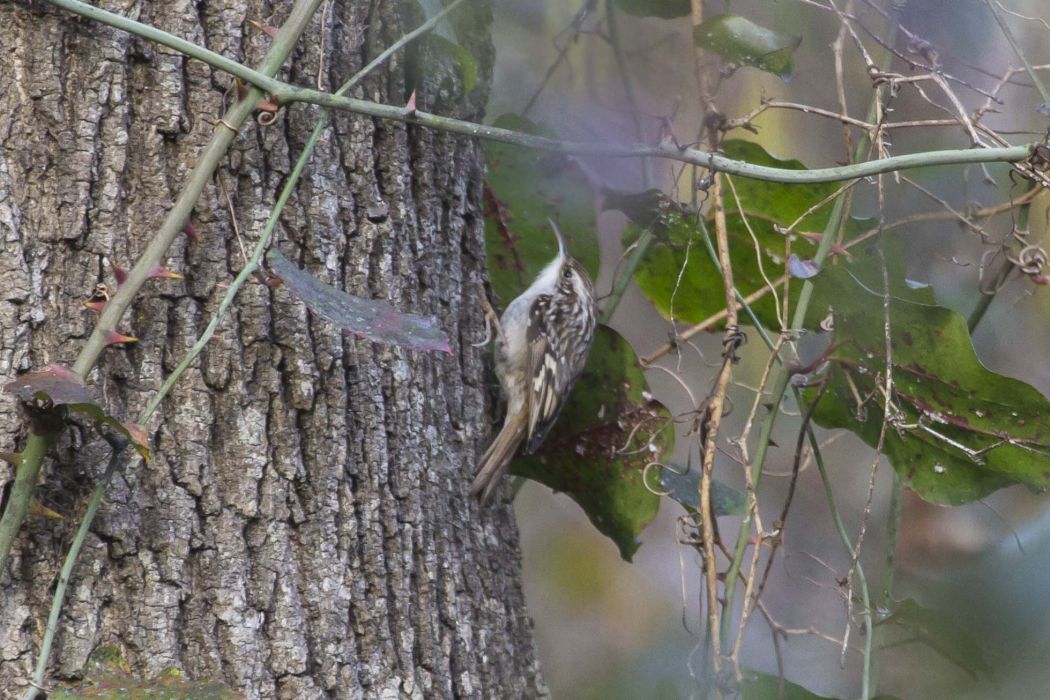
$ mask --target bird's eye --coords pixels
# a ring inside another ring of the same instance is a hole
[[[572,269],[567,267],[563,271],[562,275],[564,279],[568,280],[572,278]]]

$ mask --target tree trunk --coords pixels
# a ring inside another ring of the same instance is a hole
[[[402,310],[436,316],[451,338],[452,354],[414,352],[352,338],[310,313],[286,291],[253,281],[242,290],[231,314],[148,427],[154,460],[133,462],[114,480],[74,572],[50,666],[49,683],[77,678],[94,648],[116,644],[137,677],[177,668],[192,678],[223,681],[253,697],[532,697],[543,693],[522,594],[515,524],[508,507],[480,511],[466,496],[476,454],[490,433],[486,350],[472,346],[485,335],[476,292],[484,274],[481,147],[469,139],[338,113],[281,220],[278,245],[289,258],[327,282],[362,296],[388,299]],[[37,3],[0,3],[0,381],[53,362],[71,365],[96,318],[82,306],[98,282],[115,285],[109,262],[128,268],[159,226],[235,87],[230,77],[161,47]],[[119,329],[142,340],[107,350],[88,384],[112,413],[132,421],[204,328],[262,225],[318,114],[314,108],[291,107],[270,127],[247,125],[194,212],[193,225],[203,238],[178,240],[166,263],[187,279],[150,281]],[[66,519],[30,518],[20,534],[0,588],[0,696],[23,689],[38,652],[56,575],[110,448],[85,424],[68,429],[46,464],[36,499]],[[333,89],[423,18],[414,0],[334,1],[301,40],[281,76],[294,83]],[[420,41],[357,87],[357,96],[403,105],[414,90],[419,108],[479,120],[490,74],[489,8],[478,2],[455,22],[480,67],[479,87],[464,98],[459,70],[438,44]],[[107,1],[100,4],[254,66],[271,40],[247,20],[279,26],[292,4],[245,0]],[[0,450],[19,450],[25,432],[12,397],[0,397]],[[0,485],[9,484],[13,473],[0,467]]]

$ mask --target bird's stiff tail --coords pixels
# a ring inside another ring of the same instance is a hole
[[[470,496],[479,496],[480,503],[485,504],[492,498],[509,463],[513,458],[525,435],[526,426],[525,415],[521,412],[508,415],[501,430],[480,459],[476,476],[470,487]]]

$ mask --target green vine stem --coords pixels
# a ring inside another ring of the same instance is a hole
[[[55,436],[46,434],[30,433],[21,454],[21,460],[16,469],[16,475],[7,506],[0,521],[0,577],[6,569],[7,559],[14,540],[28,513],[34,488],[39,474],[40,465]]]
[[[151,399],[138,422],[143,425],[148,421],[175,384],[208,343],[233,303],[237,294],[250,276],[256,271],[269,244],[274,230],[285,205],[294,191],[302,172],[328,121],[328,111],[322,111],[310,136],[275,204],[249,259],[230,285],[204,331],[200,335],[186,355],[169,375],[161,387]]]
[[[806,427],[807,439],[811,446],[821,476],[833,521],[838,535],[848,553],[852,556],[853,547],[837,507],[818,441],[812,425]],[[862,564],[857,560],[856,567],[858,587],[864,612],[866,648],[864,678],[871,678],[874,671],[874,659],[871,652],[874,628],[870,604],[870,594]],[[759,336],[770,351],[775,351],[776,345],[758,319],[750,305],[738,290],[733,290],[742,310],[749,316]],[[762,464],[770,442],[772,422],[767,420],[762,426],[755,463]],[[897,531],[895,523],[899,523],[900,481],[895,477],[895,498],[891,493],[891,516],[894,509],[892,504],[896,503],[897,519],[888,523],[888,538],[895,543]],[[889,591],[892,586],[896,547],[887,551],[887,569],[884,573],[883,592]],[[713,263],[721,269],[714,245],[701,218],[699,222],[703,240]],[[778,356],[777,361],[781,368],[780,375],[786,382],[789,378],[783,367],[783,359]],[[791,387],[797,404],[802,405],[802,398],[798,388]],[[787,387],[778,392],[779,385],[774,388],[774,394],[782,396]],[[863,681],[865,694],[869,692],[867,681]],[[740,579],[738,564],[734,580]],[[728,626],[723,631],[728,632]]]
[[[755,455],[751,466],[753,487],[757,491],[768,452],[776,417],[789,384],[789,374],[782,366],[775,376],[772,386],[770,404],[773,407],[766,416],[761,425]],[[741,519],[740,528],[725,582],[726,609],[732,609],[736,593],[736,577],[742,566],[744,555],[748,542],[751,520],[751,513],[745,513]],[[838,230],[845,217],[845,197],[840,197],[834,202],[827,226],[824,230],[814,259],[817,265],[822,266],[828,255],[837,236]],[[802,328],[812,293],[812,281],[806,280],[800,292],[791,327],[797,329]],[[729,629],[724,626],[722,631],[724,636],[728,635]]]
[[[980,293],[977,303],[967,319],[968,332],[972,335],[985,315],[996,295],[996,291],[1001,287],[1014,269],[1014,265],[1008,260],[1003,260],[993,277],[993,281],[990,286],[991,291]],[[1027,219],[1027,211],[1030,204],[1023,204],[1019,210],[1018,217],[1019,224],[1022,219]]]
[[[73,370],[84,378],[94,365],[105,346],[108,333],[114,329],[135,296],[148,279],[152,268],[160,263],[176,236],[180,234],[202,192],[244,123],[253,113],[264,94],[259,89],[251,89],[246,96],[235,104],[217,124],[215,133],[202,153],[184,185],[177,200],[157,233],[149,243],[128,275],[127,279],[107,303],[90,338],[74,364]],[[260,66],[258,73],[269,77],[277,72],[288,56],[322,0],[300,0],[273,40],[272,46]],[[55,4],[63,5],[71,0],[53,0]]]
[[[842,166],[807,170],[792,170],[756,165],[697,149],[676,147],[672,144],[647,145],[562,141],[431,114],[408,107],[394,106],[327,93],[308,88],[294,86],[249,68],[178,37],[76,0],[44,0],[49,3],[80,15],[162,44],[230,73],[266,92],[279,103],[304,102],[379,118],[394,120],[478,138],[572,155],[597,155],[611,157],[649,157],[673,160],[748,178],[774,182],[805,184],[836,182],[920,167],[998,162],[1018,163],[1027,159],[1034,144],[1006,147],[971,149],[955,149],[907,154]]]
[[[23,696],[22,700],[33,700],[41,693],[51,648],[57,631],[59,619],[67,587],[78,556],[109,483],[116,472],[127,441],[111,441],[112,451],[106,470],[97,483],[90,502],[66,557],[58,579],[43,641],[31,684]]]
[[[894,470],[892,477],[886,525],[886,538],[882,577],[880,583],[876,611],[881,619],[891,610],[894,602],[893,591],[896,573],[897,551],[902,514],[904,482]],[[878,682],[878,656],[872,656],[868,674]],[[877,639],[873,638],[872,645],[877,644],[880,649],[886,645],[883,639],[885,632],[882,627],[877,629],[883,630]],[[858,583],[863,573],[858,554],[858,559],[856,563]],[[815,453],[817,449],[816,436],[811,434],[810,439]],[[877,620],[871,620],[872,624],[866,631],[870,634]],[[867,618],[872,619],[871,610]]]
[[[902,506],[903,482],[898,474],[894,472],[891,486],[886,533],[885,562],[880,587],[878,605],[881,609],[888,609],[893,601],[893,589],[895,574],[896,555]]]
[[[621,270],[614,279],[611,292],[602,306],[602,311],[599,321],[604,324],[608,323],[633,279],[634,274],[654,239],[653,231],[647,228],[643,231],[638,239],[631,248]]]

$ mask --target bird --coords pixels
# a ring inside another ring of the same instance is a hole
[[[558,250],[556,257],[546,265],[532,284],[509,304],[497,323],[495,369],[507,402],[507,412],[501,430],[480,458],[469,492],[484,504],[490,501],[508,465],[522,447],[526,455],[536,453],[556,420],[576,381],[584,369],[596,329],[598,313],[593,283],[581,263],[569,255],[565,239],[553,220],[547,219],[557,238]]]

